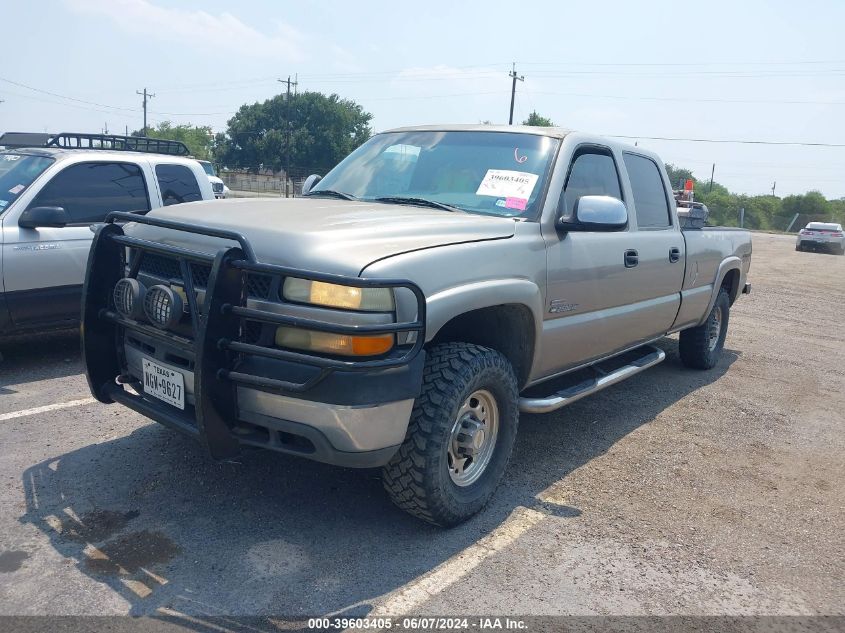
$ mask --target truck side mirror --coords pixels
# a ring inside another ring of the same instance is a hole
[[[311,191],[315,185],[319,183],[322,179],[322,175],[312,174],[306,178],[302,186],[301,195],[305,195]]]
[[[26,209],[19,218],[18,225],[23,228],[29,228],[33,229],[41,227],[59,228],[64,227],[69,223],[69,219],[68,215],[63,207],[53,206],[40,206]]]
[[[561,216],[556,224],[559,229],[567,231],[616,231],[626,228],[628,221],[628,213],[625,203],[618,199],[610,196],[589,195],[580,197],[576,202],[572,217]]]

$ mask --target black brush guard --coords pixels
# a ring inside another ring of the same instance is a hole
[[[259,263],[248,240],[240,233],[133,214],[113,212],[96,231],[89,256],[83,292],[82,321],[82,348],[88,383],[94,397],[102,403],[118,402],[163,424],[198,438],[216,459],[234,457],[241,449],[230,428],[238,421],[236,394],[237,384],[289,394],[307,392],[334,371],[356,372],[389,369],[409,364],[418,356],[425,342],[425,298],[418,285],[406,280],[356,278]],[[246,306],[246,279],[249,272],[368,288],[404,288],[413,293],[417,303],[416,321],[373,325],[343,325],[261,311]],[[127,247],[137,254],[131,259],[130,277],[136,277],[145,252],[172,257],[179,262],[192,321],[194,340],[127,318],[111,309],[111,297],[116,283],[125,276]],[[118,381],[125,367],[123,333],[133,330],[194,354],[194,408],[181,411],[165,403],[129,392]],[[261,346],[239,340],[242,319],[346,335],[416,333],[415,342],[387,357],[364,360],[344,360]],[[132,222],[234,241],[239,246],[221,249],[213,255],[125,235],[118,222]],[[238,358],[253,356],[290,361],[318,368],[313,377],[304,382],[293,382],[236,371]],[[191,263],[212,265],[201,311],[198,307]]]

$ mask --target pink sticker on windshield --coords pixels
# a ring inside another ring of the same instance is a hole
[[[519,210],[523,211],[526,209],[528,200],[527,199],[519,198],[507,197],[505,200],[505,208]]]

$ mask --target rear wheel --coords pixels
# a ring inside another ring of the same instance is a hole
[[[796,244],[795,249],[797,251],[802,251],[804,250],[801,244],[799,243],[800,244]]]
[[[510,363],[497,351],[476,345],[461,343],[447,343],[432,347],[427,356],[421,393],[415,402],[404,443],[383,470],[383,483],[394,504],[407,512],[430,523],[446,527],[458,524],[480,511],[490,498],[502,478],[513,448],[518,424],[518,396],[517,381]]]
[[[723,349],[729,320],[730,300],[727,292],[723,287],[719,292],[715,303],[705,322],[699,326],[681,331],[679,343],[679,350],[682,363],[688,367],[699,369],[710,369],[717,364]]]

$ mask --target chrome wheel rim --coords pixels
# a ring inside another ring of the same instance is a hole
[[[712,352],[717,347],[721,332],[722,318],[722,311],[721,307],[715,307],[708,325],[709,349]]]
[[[495,449],[499,426],[499,413],[496,401],[490,392],[482,389],[473,392],[459,409],[451,432],[447,449],[447,465],[451,479],[458,486],[465,487],[475,483],[487,469]]]

